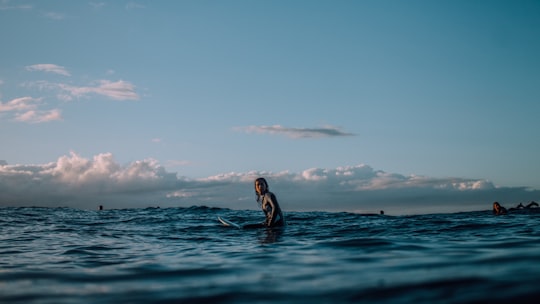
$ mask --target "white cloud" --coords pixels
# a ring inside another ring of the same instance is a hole
[[[56,91],[56,96],[59,100],[66,101],[71,101],[75,98],[84,98],[94,94],[104,96],[114,100],[138,100],[139,96],[135,90],[136,86],[127,81],[119,80],[115,82],[108,80],[100,80],[96,82],[96,85],[92,86],[78,86],[61,83],[54,83],[43,80],[37,81],[24,83],[23,86],[29,88],[36,88],[40,90],[45,90]]]
[[[20,97],[22,98],[17,98],[5,103],[0,102],[0,112],[4,112],[11,113],[15,121],[31,123],[41,123],[59,120],[63,119],[62,118],[60,109],[44,110],[38,110],[41,102],[41,98],[25,97]]]
[[[34,109],[37,107],[37,103],[38,103],[42,100],[31,97],[20,97],[22,98],[17,98],[5,103],[0,102],[0,112],[21,111],[25,110]]]
[[[120,184],[139,179],[156,179],[160,168],[155,160],[147,160],[135,162],[126,167],[122,168],[119,164],[115,162],[112,153],[105,153],[94,156],[93,159],[87,159],[73,152],[68,156],[63,156],[59,158],[54,167],[50,167],[42,171],[42,175],[48,175],[53,176],[61,182],[80,186],[94,183],[111,182]]]
[[[25,68],[29,71],[40,71],[58,74],[65,76],[71,76],[71,74],[62,66],[57,65],[53,64],[37,64],[33,65],[30,65]]]
[[[134,162],[125,166],[118,164],[110,153],[99,154],[90,159],[85,158],[73,152],[69,155],[60,157],[56,162],[39,165],[9,165],[0,167],[0,204],[9,205],[27,205],[47,206],[60,204],[75,207],[92,208],[87,204],[104,200],[118,207],[137,207],[137,200],[143,199],[144,202],[150,202],[157,192],[157,197],[166,197],[160,194],[165,189],[169,190],[177,188],[180,181],[175,174],[167,173],[156,161],[151,159]]]
[[[236,172],[221,174],[200,179],[187,179],[166,171],[156,160],[148,159],[122,165],[115,161],[111,153],[103,153],[89,159],[72,152],[51,163],[39,165],[9,165],[4,161],[0,167],[0,206],[66,206],[92,209],[101,203],[109,208],[143,207],[160,205],[164,207],[202,205],[240,209],[251,209],[258,208],[254,200],[253,181],[256,177],[264,176],[285,210],[359,211],[364,210],[376,211],[383,209],[388,214],[407,214],[433,212],[452,212],[489,209],[493,201],[507,202],[507,206],[518,202],[538,199],[540,191],[521,188],[508,188],[496,187],[487,180],[452,178],[433,178],[413,175],[408,176],[376,170],[366,165],[349,166],[332,169],[313,168],[296,173],[285,171],[276,173],[252,171],[240,173]]]
[[[280,125],[275,125],[271,126],[256,126],[238,127],[234,129],[241,131],[244,131],[248,133],[260,133],[284,135],[293,138],[311,138],[330,137],[353,136],[354,134],[345,132],[336,127],[331,126],[327,126],[318,128],[292,128],[284,127]]]
[[[48,122],[62,119],[61,109],[41,109],[39,104],[44,98],[52,99],[56,98],[57,101],[71,101],[77,98],[86,98],[92,95],[100,95],[115,100],[138,100],[139,96],[135,90],[135,85],[127,81],[120,80],[116,81],[104,80],[100,80],[96,81],[90,85],[85,86],[62,83],[56,83],[45,80],[23,82],[21,86],[27,89],[38,89],[42,95],[45,92],[52,92],[52,96],[46,95],[39,98],[27,97],[17,98],[5,103],[0,102],[0,112],[11,112],[15,121],[24,122],[37,123]],[[36,64],[25,67],[27,71],[39,71],[53,73],[68,76],[72,76],[64,67],[54,64]]]
[[[96,86],[73,86],[65,84],[59,84],[57,85],[60,89],[69,94],[68,96],[79,98],[81,97],[85,97],[91,94],[95,94],[105,96],[112,99],[117,100],[138,100],[139,98],[138,94],[135,91],[135,86],[129,82],[121,80],[114,82],[107,80],[100,80]]]
[[[57,109],[42,111],[36,111],[32,110],[21,113],[17,113],[15,116],[15,120],[22,122],[37,123],[41,123],[55,121],[62,120],[61,110]]]
[[[18,122],[35,123],[41,123],[53,121],[62,120],[61,110],[57,108],[44,109],[43,99],[56,99],[56,101],[71,101],[76,98],[88,97],[92,95],[100,95],[115,100],[138,100],[139,96],[135,91],[135,85],[127,81],[120,80],[116,81],[104,80],[99,80],[88,86],[79,86],[71,84],[61,83],[56,83],[45,80],[39,80],[37,81],[25,82],[21,84],[22,88],[39,90],[41,94],[48,91],[55,95],[47,95],[37,98],[27,96],[13,99],[7,102],[3,102],[0,98],[0,113],[8,113],[7,116]],[[72,75],[62,66],[51,64],[37,64],[24,67],[29,71],[40,71],[68,76]],[[0,79],[0,86],[5,83]]]

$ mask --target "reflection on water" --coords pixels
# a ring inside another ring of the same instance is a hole
[[[287,227],[280,227],[276,228],[267,228],[259,229],[258,232],[258,237],[261,244],[270,244],[274,243],[279,242],[283,233],[286,228]]]

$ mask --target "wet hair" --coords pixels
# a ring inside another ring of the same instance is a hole
[[[268,189],[268,184],[265,178],[259,177],[254,181],[255,191],[257,198],[257,202],[260,202],[261,196],[258,192],[257,193],[256,186],[257,182],[262,183],[260,182],[264,183],[267,191]]]

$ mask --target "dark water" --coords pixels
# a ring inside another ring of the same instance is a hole
[[[540,209],[503,216],[494,216],[488,211],[462,213],[392,217],[359,215],[350,213],[298,212],[286,213],[289,225],[283,230],[252,229],[242,230],[220,226],[215,217],[222,216],[239,223],[253,223],[262,221],[262,212],[194,207],[188,208],[87,211],[65,208],[0,208],[0,303],[263,303],[267,302],[332,303],[350,302],[372,303],[537,303],[540,296]]]

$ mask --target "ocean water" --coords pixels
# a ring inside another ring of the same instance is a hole
[[[0,303],[330,303],[538,303],[540,296],[540,208],[502,216],[495,216],[489,211],[408,216],[388,216],[317,212],[287,212],[288,227],[281,229],[237,229],[220,225],[216,219],[219,215],[241,224],[261,222],[263,218],[262,212],[253,210],[242,211],[202,207],[186,208],[164,208],[91,211],[66,208],[0,208]]]

